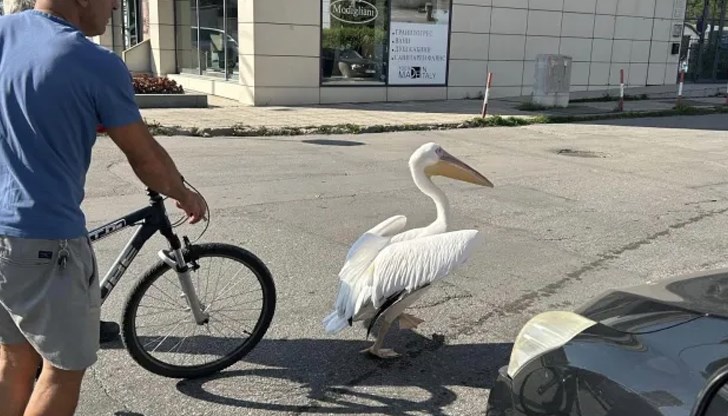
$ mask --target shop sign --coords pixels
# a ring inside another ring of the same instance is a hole
[[[330,4],[330,15],[334,18],[342,22],[352,24],[365,24],[374,21],[378,16],[378,9],[372,4],[366,1],[360,0],[336,0]]]
[[[390,28],[389,81],[390,85],[445,85],[447,68],[448,30],[448,24],[425,24],[393,21]]]

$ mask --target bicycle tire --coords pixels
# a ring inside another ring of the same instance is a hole
[[[276,304],[276,289],[271,273],[262,261],[252,253],[238,246],[219,243],[206,243],[183,249],[183,255],[187,262],[202,259],[206,257],[225,257],[239,262],[255,274],[263,292],[263,302],[260,314],[253,330],[245,342],[230,353],[213,362],[194,366],[181,366],[165,363],[153,357],[143,349],[137,336],[135,326],[136,316],[139,305],[147,290],[155,281],[171,269],[169,265],[160,261],[145,272],[129,294],[125,303],[123,311],[121,336],[126,349],[132,358],[143,368],[155,374],[170,378],[192,379],[208,376],[226,368],[237,362],[255,348],[268,330],[275,312]]]

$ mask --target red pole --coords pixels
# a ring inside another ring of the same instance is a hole
[[[488,72],[487,79],[486,87],[485,90],[484,99],[481,116],[484,118],[486,117],[487,111],[489,92],[492,85],[493,74],[490,72]]]
[[[624,82],[624,70],[620,68],[620,95],[618,108],[620,112],[624,111],[624,93],[625,89]]]

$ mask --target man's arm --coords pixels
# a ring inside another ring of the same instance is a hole
[[[106,130],[110,137],[126,156],[132,168],[141,181],[150,188],[179,201],[184,201],[188,196],[188,190],[182,181],[182,176],[166,150],[152,137],[143,121],[107,129]]]
[[[153,190],[177,200],[177,206],[190,216],[190,223],[194,224],[203,219],[206,212],[206,205],[201,196],[185,187],[180,173],[169,155],[152,136],[143,120],[135,100],[132,79],[127,67],[118,56],[106,52],[99,60],[107,65],[105,71],[94,73],[100,75],[93,86],[94,98],[99,127],[106,130],[113,141],[123,151],[135,173],[143,183]]]
[[[203,219],[206,213],[206,206],[201,196],[185,187],[180,173],[168,153],[152,136],[143,121],[106,129],[107,133],[125,155],[135,173],[143,183],[153,190],[170,197],[178,201],[177,206],[186,212],[190,217],[190,223],[194,224]]]

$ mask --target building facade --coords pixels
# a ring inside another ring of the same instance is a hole
[[[173,78],[187,89],[218,95],[253,105],[272,105],[477,98],[483,95],[488,72],[493,73],[492,97],[531,95],[533,88],[537,54],[562,54],[572,58],[571,91],[600,91],[619,85],[621,69],[628,86],[664,85],[676,83],[686,0],[124,0],[122,9],[116,12],[109,32],[97,41],[120,52],[132,70],[147,70]]]

